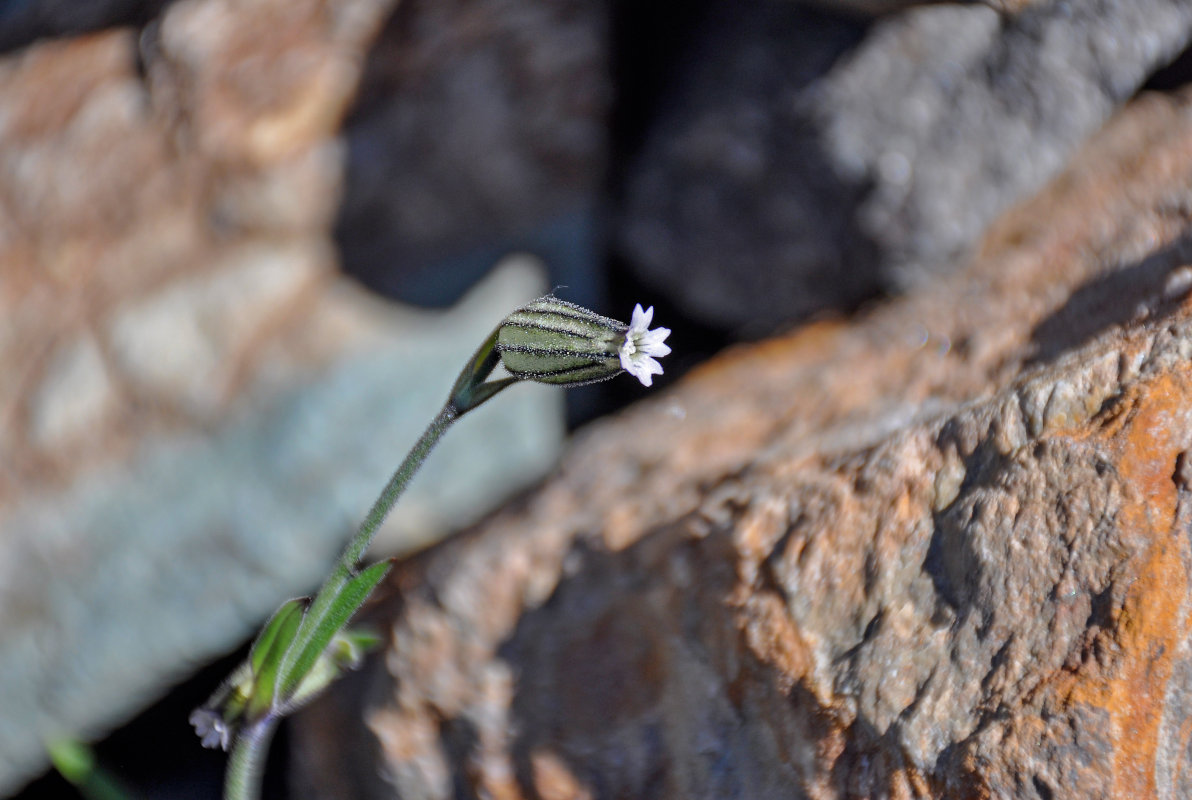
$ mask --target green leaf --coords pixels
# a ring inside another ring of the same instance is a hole
[[[344,631],[336,642],[339,646],[335,656],[338,662],[342,665],[352,669],[358,668],[365,654],[376,649],[383,642],[382,637],[370,630],[360,629],[349,629]]]
[[[86,780],[92,773],[95,767],[95,761],[93,753],[87,746],[75,739],[63,737],[51,740],[45,744],[52,763],[56,770],[70,783],[79,784]]]
[[[359,668],[367,652],[376,648],[382,640],[377,634],[360,629],[344,629],[337,633],[318,659],[313,667],[298,685],[281,711],[284,715],[310,702],[333,682],[349,671]]]
[[[501,361],[500,353],[496,350],[498,330],[493,331],[480,346],[460,373],[451,392],[449,402],[460,415],[488,399],[500,389],[510,384],[502,382],[498,388],[477,392]]]
[[[279,673],[286,654],[294,641],[301,624],[308,602],[308,598],[296,598],[285,603],[271,618],[254,644],[249,657],[249,661],[254,681],[249,696],[248,714],[254,720],[278,705],[276,693]]]
[[[47,742],[46,747],[55,769],[69,782],[75,786],[81,796],[89,800],[129,800],[133,797],[123,785],[96,764],[94,755],[88,746],[77,740],[69,738],[59,738]]]
[[[266,659],[277,646],[278,654],[284,653],[292,641],[302,617],[302,614],[309,602],[309,598],[296,598],[288,601],[279,608],[265,625],[252,647],[250,655],[250,662],[254,676],[259,673]]]
[[[319,594],[330,590],[334,594],[327,602],[318,596],[310,611],[304,616],[301,628],[286,659],[286,665],[280,685],[282,698],[289,698],[310,671],[336,635],[347,623],[393,566],[389,560],[373,564],[337,587],[333,585],[326,586]]]
[[[465,410],[469,410],[478,406],[489,399],[500,391],[517,382],[520,379],[511,377],[487,382],[480,384],[474,388],[469,398],[470,405]]]

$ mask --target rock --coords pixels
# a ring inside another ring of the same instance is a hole
[[[235,648],[283,599],[312,590],[411,443],[443,402],[458,369],[506,312],[547,289],[542,265],[515,258],[452,310],[433,314],[380,302],[339,274],[332,233],[345,159],[337,134],[366,52],[391,3],[360,0],[327,4],[312,0],[194,1],[173,3],[142,33],[120,29],[35,45],[0,59],[0,358],[0,687],[0,795],[45,766],[44,740],[51,736],[96,737],[129,717],[195,666]],[[495,402],[461,422],[433,456],[377,542],[379,552],[409,552],[476,518],[489,506],[537,478],[553,460],[562,438],[562,393],[521,386],[517,402]]]
[[[352,777],[359,797],[1110,797],[1184,797],[1192,791],[1185,736],[1189,718],[1192,487],[1188,483],[1192,425],[1192,302],[1181,274],[1192,253],[1192,92],[1172,97],[1146,96],[1128,106],[1035,198],[998,219],[970,267],[848,323],[823,323],[723,355],[663,395],[583,432],[543,488],[397,572],[392,585],[402,593],[375,612],[392,630],[388,649],[348,694],[332,695],[294,720],[296,778],[330,798]],[[321,734],[320,719],[362,718],[375,738]],[[310,752],[334,768],[327,776],[300,770]]]
[[[616,237],[627,262],[653,289],[671,294],[710,323],[755,334],[826,308],[850,308],[880,291],[903,290],[955,268],[996,215],[1037,190],[1144,80],[1186,46],[1192,33],[1192,8],[1171,0],[1109,0],[1097,3],[1039,2],[1008,17],[982,5],[918,7],[883,17],[867,28],[858,21],[820,15],[788,3],[715,4],[693,45],[682,76],[628,173]]]
[[[42,381],[35,390],[31,403],[29,439],[39,448],[49,450],[68,447],[90,432],[102,428],[116,409],[118,400],[112,380],[104,363],[103,356],[94,338],[85,334],[75,340],[61,345],[51,356]]]
[[[850,14],[868,17],[877,17],[919,5],[931,4],[934,0],[919,2],[915,0],[798,0],[811,7],[844,14]],[[1003,13],[1017,13],[1031,6],[1043,4],[1049,0],[963,0],[968,4],[982,3]]]
[[[78,34],[105,28],[144,23],[160,10],[170,0],[94,0],[82,5],[69,0],[38,0],[34,2],[7,3],[0,6],[0,52],[7,52],[29,44],[39,39]]]
[[[229,254],[197,275],[182,278],[114,312],[105,331],[114,362],[136,391],[151,393],[190,412],[216,417],[241,370],[238,355],[251,346],[262,320],[282,314],[302,292],[309,291],[327,267],[325,260],[312,258],[318,251],[301,243],[293,247],[255,244]]]
[[[544,4],[514,0],[482,0],[478,2],[408,0],[389,19],[367,64],[360,98],[346,125],[347,169],[337,234],[346,270],[391,294],[420,303],[444,304],[484,272],[503,249],[532,249],[545,257],[556,279],[574,291],[600,250],[590,232],[606,170],[607,120],[612,99],[606,26],[610,5],[602,0],[566,0]]]

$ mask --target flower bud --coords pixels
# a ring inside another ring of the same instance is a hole
[[[662,374],[663,369],[655,358],[667,355],[672,349],[663,342],[671,332],[665,328],[650,329],[654,307],[644,310],[636,304],[630,326],[549,295],[532,302],[507,317],[497,330],[496,349],[504,366],[514,377],[569,387],[605,380],[625,370],[637,377],[646,387],[651,385],[653,375]]]
[[[531,302],[508,316],[499,327],[496,346],[504,366],[513,377],[569,387],[605,380],[618,374],[622,369],[619,352],[629,327],[619,321],[598,315],[591,311],[548,295]]]

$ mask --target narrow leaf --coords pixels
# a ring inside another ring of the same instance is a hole
[[[279,708],[279,714],[288,714],[314,699],[333,682],[349,671],[359,668],[367,652],[376,648],[382,641],[381,637],[370,631],[355,629],[343,629],[334,636],[326,649],[320,655],[312,668],[287,698],[286,705]]]
[[[259,672],[265,660],[277,644],[277,657],[286,651],[296,632],[304,610],[309,601],[309,598],[296,598],[288,601],[279,608],[265,625],[252,647],[250,654],[250,662],[254,676]]]
[[[518,381],[518,378],[506,378],[498,380],[485,382],[475,387],[473,393],[469,398],[470,405],[465,409],[461,409],[461,411],[471,410],[489,399],[500,391]]]
[[[496,349],[498,330],[493,331],[480,346],[460,373],[451,392],[449,402],[461,413],[479,404],[472,395],[477,387],[484,383],[500,362],[500,354]]]
[[[307,675],[335,636],[347,623],[393,566],[390,561],[386,560],[372,565],[349,579],[338,590],[332,600],[322,607],[327,610],[318,618],[312,619],[314,609],[305,616],[303,628],[293,645],[294,650],[287,657],[287,664],[280,685],[282,698],[290,696],[299,684]]]
[[[339,661],[354,668],[359,664],[364,655],[376,649],[383,642],[382,637],[370,630],[358,629],[352,629],[343,631],[341,644],[344,649],[343,653],[336,655]]]
[[[249,709],[250,718],[256,719],[278,705],[277,691],[279,674],[287,652],[291,648],[301,623],[307,602],[305,597],[286,602],[269,622],[250,655],[253,675],[253,686],[250,694]],[[268,635],[268,641],[261,642]]]
[[[290,647],[285,653],[279,673],[281,677],[280,685],[284,693],[288,693],[292,688],[291,676],[294,672],[294,665],[298,657],[304,650],[319,622],[326,618],[337,597],[352,576],[352,572],[341,559],[316,595],[302,618],[298,630]]]
[[[81,796],[89,800],[131,800],[133,795],[113,777],[96,764],[95,757],[88,746],[74,739],[64,738],[47,742],[47,749],[53,765],[64,778],[75,786]]]

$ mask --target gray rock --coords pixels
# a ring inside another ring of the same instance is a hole
[[[1172,0],[1101,0],[1077,3],[1056,1],[1033,4],[1015,16],[1000,16],[988,6],[935,6],[912,9],[881,19],[862,36],[857,25],[778,3],[723,4],[703,30],[673,104],[660,118],[629,177],[619,233],[620,246],[643,278],[723,327],[762,329],[827,308],[847,307],[880,290],[902,290],[956,267],[994,216],[1041,186],[1110,113],[1190,40],[1192,6]]]
[[[347,167],[337,235],[346,269],[405,299],[443,303],[428,287],[459,282],[458,292],[491,262],[490,248],[526,247],[538,226],[564,224],[577,214],[589,214],[602,187],[607,143],[606,122],[612,95],[607,63],[606,4],[603,0],[568,0],[543,4],[519,0],[441,1],[414,0],[400,4],[380,35],[367,64],[357,105],[346,122]],[[472,256],[475,250],[482,254],[472,262],[444,264],[444,259]],[[457,282],[447,271],[463,272]]]
[[[62,491],[29,492],[0,512],[0,696],[6,698],[0,720],[0,791],[44,766],[43,739],[64,732],[87,737],[99,735],[200,663],[228,651],[286,598],[312,591],[409,447],[442,404],[458,370],[503,314],[541,290],[541,272],[514,269],[480,287],[468,303],[444,315],[389,311],[382,341],[359,344],[330,367],[287,391],[266,393],[215,425],[211,433],[159,436],[144,444],[131,460],[80,476]],[[541,386],[518,386],[461,420],[427,462],[377,539],[373,554],[408,553],[475,519],[505,496],[534,480],[553,462],[562,441],[562,392]]]

